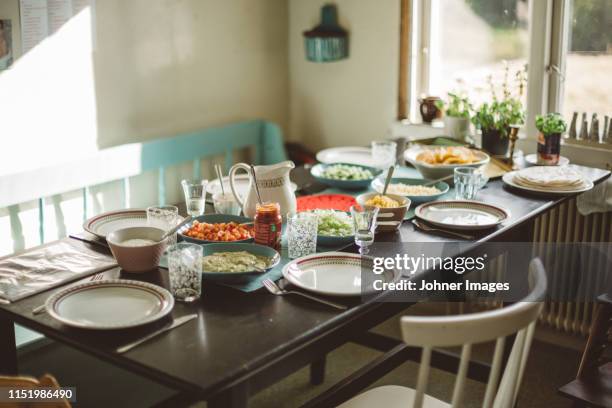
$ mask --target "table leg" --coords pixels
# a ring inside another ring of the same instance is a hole
[[[14,325],[12,320],[2,317],[0,317],[0,374],[13,375],[18,375],[17,354]]]
[[[311,385],[318,385],[323,384],[325,377],[326,356],[325,356],[319,360],[313,362],[310,366],[310,381]]]
[[[207,408],[247,408],[249,396],[248,383],[240,383],[220,393],[215,395],[207,401]]]

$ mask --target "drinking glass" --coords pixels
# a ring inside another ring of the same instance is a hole
[[[475,168],[471,167],[458,167],[454,169],[454,180],[456,196],[456,199],[469,200],[475,200],[478,191],[488,182],[488,178]]]
[[[287,234],[288,246],[288,252],[289,258],[293,259],[312,254],[316,252],[318,221],[318,217],[314,214],[307,212],[301,212],[299,213],[291,212],[287,214],[287,220],[288,230]]]
[[[359,247],[359,252],[363,255],[369,253],[369,246],[374,242],[374,238],[376,226],[376,218],[379,211],[379,207],[367,206],[363,206],[355,205],[350,208],[353,220],[355,233],[355,242]]]
[[[229,192],[224,193],[218,192],[213,195],[213,203],[215,212],[219,214],[223,214],[240,215],[242,209],[239,203],[235,199],[234,195]]]
[[[147,225],[153,227],[161,229],[166,232],[176,226],[179,221],[178,210],[177,206],[152,206],[147,208]],[[175,244],[177,237],[176,233],[169,236],[167,242],[168,246]]]
[[[204,214],[205,208],[206,186],[208,182],[207,180],[182,180],[181,184],[183,188],[187,210],[188,214],[195,217]]]
[[[188,302],[192,302],[196,300],[201,296],[202,278],[202,270],[203,247],[197,244],[187,243],[180,243],[170,246],[167,253],[170,287],[171,293],[177,301]]]
[[[383,170],[388,170],[388,168],[396,164],[397,154],[397,142],[392,141],[383,140],[385,141],[371,141],[371,150],[373,159],[377,163],[376,168]]]

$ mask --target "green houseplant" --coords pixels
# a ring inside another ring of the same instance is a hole
[[[506,65],[501,99],[497,97],[496,91],[491,77],[488,78],[492,93],[492,102],[486,102],[479,106],[472,118],[474,125],[482,131],[482,148],[494,155],[506,155],[508,150],[511,127],[523,126],[525,119],[525,114],[521,99],[525,85],[526,79],[526,71],[524,68],[516,72],[515,77],[518,87],[518,92],[514,95],[510,90],[508,81],[509,67]]]
[[[537,160],[537,164],[544,165],[554,165],[558,164],[560,157],[561,141],[561,137],[567,128],[567,124],[563,118],[559,113],[549,113],[546,115],[537,115],[535,124],[538,131]]]
[[[449,92],[447,102],[437,101],[436,106],[445,113],[443,119],[446,132],[452,138],[463,140],[468,136],[470,123],[470,112],[472,107],[467,96],[460,95],[456,93]]]

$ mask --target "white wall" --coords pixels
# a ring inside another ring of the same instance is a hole
[[[334,2],[337,6],[341,25],[350,32],[349,43],[349,59],[323,64],[309,62],[305,60],[302,32],[318,24],[321,6],[328,2],[324,0],[289,0],[289,98],[290,111],[289,134],[292,139],[301,141],[313,150],[330,146],[355,145],[366,145],[373,139],[384,138],[395,116],[397,91],[400,5],[400,0],[338,0]]]
[[[105,146],[170,134],[250,118],[265,118],[285,126],[287,122],[288,75],[287,54],[287,5],[285,0],[184,0],[180,1],[122,0],[97,1],[97,49],[95,54],[96,90],[98,106],[99,144]]]

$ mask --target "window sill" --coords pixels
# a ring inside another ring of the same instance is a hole
[[[612,147],[582,144],[563,143],[562,148],[562,155],[568,157],[572,163],[605,169],[612,169]],[[444,125],[442,121],[435,121],[431,124],[421,123],[414,123],[407,121],[396,121],[391,124],[389,133],[391,138],[398,138],[403,137],[410,141],[415,141],[445,135]],[[529,137],[523,133],[517,143],[517,148],[521,150],[526,154],[535,153],[536,149],[535,138]],[[476,134],[475,138],[477,145],[480,140],[480,136]]]

